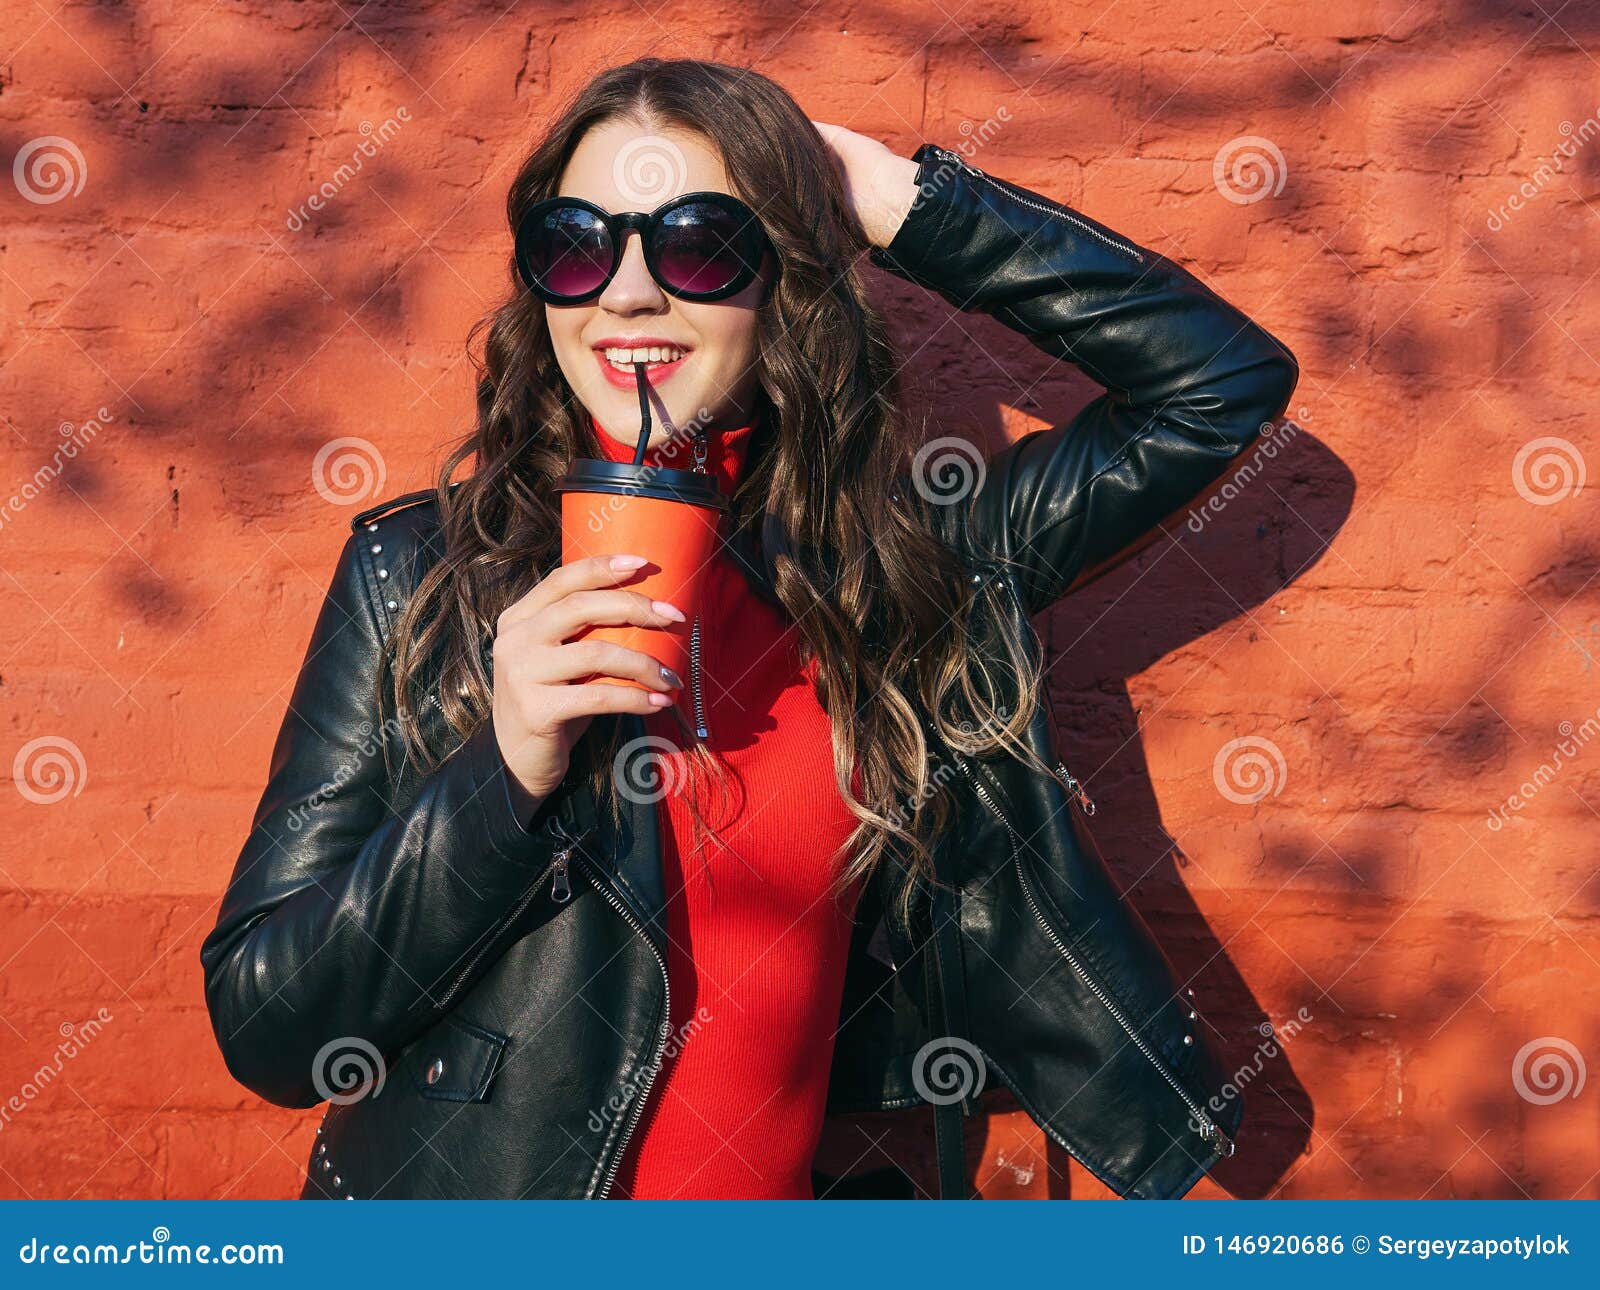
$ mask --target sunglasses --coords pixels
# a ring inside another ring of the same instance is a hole
[[[595,204],[573,197],[554,197],[536,204],[520,219],[515,238],[515,259],[519,278],[537,297],[554,304],[584,303],[598,296],[612,280],[622,260],[624,231],[632,228],[639,234],[648,271],[664,292],[687,301],[711,301],[727,298],[744,289],[756,276],[769,243],[753,210],[730,194],[708,191],[683,194],[647,213],[610,214]]]

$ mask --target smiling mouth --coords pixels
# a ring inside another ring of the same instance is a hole
[[[641,365],[648,371],[681,361],[689,351],[674,346],[653,346],[649,347],[629,348],[608,347],[594,352],[608,367],[618,372],[631,374]]]

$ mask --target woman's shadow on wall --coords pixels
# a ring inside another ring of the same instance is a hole
[[[1211,1181],[1237,1197],[1267,1196],[1292,1169],[1315,1135],[1315,1105],[1295,1074],[1283,1034],[1286,1017],[1269,1017],[1192,896],[1188,881],[1210,882],[1165,828],[1140,739],[1140,716],[1127,679],[1184,650],[1192,652],[1197,675],[1241,654],[1235,634],[1259,643],[1271,635],[1262,607],[1319,561],[1351,512],[1356,483],[1347,466],[1294,419],[1298,397],[1281,423],[1195,502],[1216,501],[1111,571],[1048,608],[1034,620],[1044,645],[1044,685],[1063,753],[1095,804],[1094,815],[1077,817],[1132,905],[1149,923],[1218,1042],[1231,1083],[1245,1103],[1236,1154],[1210,1171]],[[972,353],[1005,356],[1005,377],[1030,393],[1019,402],[1055,426],[1067,423],[1056,404],[1080,405],[1101,393],[1101,387],[1034,350],[998,323],[969,315],[960,319],[960,332],[980,342]],[[1247,935],[1251,917],[1312,858],[1270,852],[1267,889],[1240,892],[1231,936]],[[962,433],[958,420],[975,421],[992,454],[1009,443],[1000,401],[989,398],[986,407],[962,406],[959,419],[942,414],[939,433]],[[1271,722],[1225,714],[1205,747],[1216,752],[1240,736],[1272,737]],[[1048,1142],[1050,1195],[1068,1195],[1068,1156]],[[983,374],[941,368],[939,381],[968,379],[988,394],[998,388],[988,359]],[[1252,812],[1272,809],[1270,796],[1258,807],[1222,795],[1217,805],[1239,814],[1247,833]],[[1277,650],[1270,676],[1305,675]],[[1307,985],[1311,1012],[1321,1011],[1320,992]],[[1221,680],[1238,694],[1254,689],[1236,678]],[[1056,399],[1066,376],[1075,399]],[[1222,775],[1209,759],[1198,774]],[[1229,784],[1236,798],[1254,785]],[[1305,686],[1320,695],[1323,688],[1308,677]]]

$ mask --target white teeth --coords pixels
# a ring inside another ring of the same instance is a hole
[[[602,351],[607,361],[616,367],[630,369],[636,365],[641,364],[672,362],[685,357],[685,351],[671,347],[644,347],[634,348],[608,347]]]

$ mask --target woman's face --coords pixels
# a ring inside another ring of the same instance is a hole
[[[668,441],[674,427],[719,430],[745,425],[753,412],[757,387],[757,307],[770,266],[738,295],[715,302],[688,302],[665,293],[649,274],[637,232],[624,234],[623,255],[616,274],[596,300],[579,305],[545,305],[547,323],[559,366],[580,401],[605,431],[631,447],[636,443],[641,420],[633,364],[616,350],[652,349],[669,351],[651,356],[645,371],[658,396],[652,401],[652,447]],[[696,133],[673,128],[657,133],[629,123],[611,121],[592,128],[581,140],[562,175],[557,195],[584,198],[610,213],[649,212],[680,193],[696,191],[730,192],[722,162],[710,141]]]

